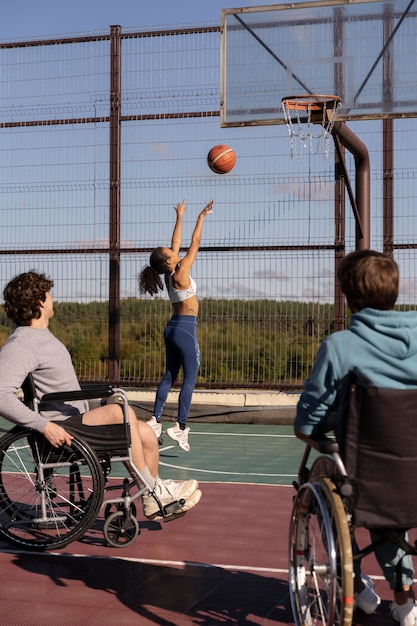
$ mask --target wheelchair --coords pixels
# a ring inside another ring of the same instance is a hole
[[[94,447],[75,434],[70,446],[64,445],[59,448],[52,447],[43,435],[31,429],[16,426],[0,438],[0,538],[19,548],[47,551],[61,549],[81,537],[94,523],[100,511],[104,509],[104,520],[103,532],[108,546],[121,547],[130,545],[140,533],[135,502],[144,492],[152,491],[132,462],[128,402],[125,392],[110,385],[97,385],[84,387],[77,391],[45,394],[40,401],[36,397],[32,379],[28,377],[22,387],[23,401],[36,411],[58,401],[85,400],[101,399],[105,403],[111,398],[123,406],[124,423],[106,426],[104,440],[94,442]],[[108,483],[113,464],[127,462],[134,472],[134,477],[125,478],[113,484]],[[163,518],[168,517],[181,508],[183,501],[174,502],[164,507],[154,495]],[[145,486],[141,489],[137,486],[135,477]],[[121,491],[120,495],[110,496],[116,490]],[[131,494],[132,487],[136,487],[136,493]]]
[[[403,549],[406,554],[417,555],[417,542],[411,543],[404,532],[417,527],[417,503],[415,498],[404,495],[414,493],[417,470],[417,389],[398,390],[373,387],[365,388],[353,381],[349,386],[344,436],[339,438],[344,444],[339,446],[337,439],[325,434],[313,438],[307,444],[300,464],[290,523],[289,550],[289,589],[292,610],[296,626],[351,626],[354,607],[354,563],[372,552],[385,541]],[[355,528],[371,529],[378,538],[364,546],[353,549]],[[396,568],[396,589],[401,591],[401,560]]]

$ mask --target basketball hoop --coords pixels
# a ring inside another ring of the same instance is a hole
[[[329,156],[330,148],[330,139],[335,120],[336,113],[341,103],[339,96],[308,94],[282,97],[282,105],[286,123],[290,137],[291,156],[300,160],[304,152],[308,149],[311,154],[317,154],[320,150],[326,160]]]

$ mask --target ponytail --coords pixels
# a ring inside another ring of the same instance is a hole
[[[163,284],[161,279],[159,275],[155,269],[148,265],[149,266],[144,267],[141,273],[140,273],[138,281],[139,285],[139,290],[141,294],[149,293],[152,297],[157,294],[159,290],[163,290]]]
[[[160,274],[164,274],[166,270],[166,257],[162,252],[162,248],[157,248],[152,253],[150,259],[150,265],[144,267],[139,276],[138,280],[140,293],[143,294],[147,293],[153,296],[157,294],[159,290],[163,291],[163,283],[160,277]]]

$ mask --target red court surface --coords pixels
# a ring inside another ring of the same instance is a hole
[[[102,519],[79,541],[58,553],[48,554],[15,552],[1,543],[0,563],[1,624],[5,626],[94,625],[137,625],[185,626],[192,625],[213,626],[229,624],[267,626],[293,624],[287,586],[287,531],[293,490],[288,487],[210,483],[202,485],[203,498],[199,506],[181,518],[169,523],[142,522],[142,533],[129,548],[107,548],[100,530]],[[359,614],[354,624],[384,625],[394,623],[388,615],[388,602],[384,602],[379,613],[369,618]],[[377,588],[388,601],[389,595],[385,585],[377,578]],[[374,575],[377,571],[372,557],[368,557],[369,567],[367,571]]]
[[[236,437],[223,433],[221,441],[226,464],[231,471],[228,479],[217,460],[211,467],[219,473],[219,482],[205,480],[198,475],[203,463],[203,455],[199,447],[196,426],[191,454],[177,453],[178,448],[165,451],[161,456],[162,469],[177,467],[172,476],[178,475],[179,467],[188,464],[200,481],[203,497],[200,503],[183,517],[169,523],[144,521],[140,512],[141,533],[134,543],[124,548],[107,547],[102,532],[103,519],[102,515],[81,540],[54,554],[16,551],[8,544],[0,543],[0,626],[149,625],[172,626],[222,626],[226,625],[259,626],[276,626],[293,624],[287,584],[288,569],[287,556],[289,523],[294,489],[289,485],[300,450],[299,442],[285,434],[284,438],[264,437],[259,426],[256,430],[256,449],[260,459],[251,458],[252,471],[262,467],[262,457],[272,457],[265,447],[273,445],[276,450],[270,464],[277,467],[282,460],[290,474],[286,475],[287,484],[265,484],[267,474],[273,483],[282,480],[266,472],[257,478],[265,483],[249,484],[238,478],[237,465],[232,464],[233,454],[237,454],[247,469],[250,449],[240,426],[236,430]],[[358,612],[353,626],[393,626],[388,607],[391,595],[371,555],[364,561],[364,571],[375,577],[377,590],[384,600],[378,613],[368,618]],[[206,449],[216,447],[201,433],[201,445]],[[240,451],[231,452],[238,444]]]

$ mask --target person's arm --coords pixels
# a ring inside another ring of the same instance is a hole
[[[12,335],[0,351],[0,397],[1,415],[6,419],[19,426],[32,428],[42,433],[48,421],[46,418],[32,410],[28,407],[17,397],[17,393],[29,373],[35,370],[37,366],[37,362],[36,357],[23,341],[18,339]]]
[[[340,384],[340,377],[337,372],[341,369],[337,353],[332,348],[331,341],[324,340],[320,347],[309,378],[305,381],[303,391],[297,404],[294,426],[294,432],[297,437],[305,441],[309,440],[310,436],[320,431],[323,435],[325,430],[324,426],[329,423],[329,429],[334,427],[334,416],[331,425],[328,420],[330,415],[337,411],[338,391]]]
[[[53,447],[59,447],[64,444],[70,446],[73,436],[70,434],[61,426],[56,422],[48,421],[45,427],[42,432],[44,436],[49,442]]]
[[[17,392],[26,377],[24,374],[23,376],[22,383],[12,382],[1,385],[4,381],[4,377],[0,376],[0,396],[1,414],[4,418],[17,425],[34,429],[42,433],[45,437],[54,447],[58,447],[64,443],[70,445],[73,438],[59,423],[51,421],[44,417],[39,413],[34,411],[25,405],[17,396]],[[18,376],[16,381],[22,377]]]
[[[296,428],[294,428],[294,433],[296,437],[306,442],[306,443],[310,443],[311,440],[309,436],[307,435],[306,435]]]
[[[213,213],[212,209],[214,201],[212,199],[204,208],[199,215],[191,238],[191,242],[186,254],[181,260],[180,271],[184,271],[188,272],[193,264],[197,255],[200,246],[201,240],[202,230],[204,219],[207,215]]]
[[[14,424],[36,430],[42,433],[53,446],[57,447],[64,442],[69,445],[73,437],[68,433],[57,423],[50,421],[39,413],[26,406],[17,396],[17,392],[30,372],[36,368],[37,364],[34,354],[18,341],[11,340],[4,345],[0,352],[0,396],[1,416]]]
[[[183,201],[174,207],[176,214],[176,223],[175,223],[171,241],[171,249],[178,255],[181,246],[182,240],[182,219],[186,208],[184,199]]]

